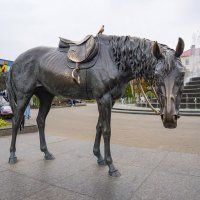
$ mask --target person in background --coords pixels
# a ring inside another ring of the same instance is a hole
[[[0,72],[6,73],[8,69],[8,62],[6,60],[3,65],[0,66]]]
[[[25,119],[30,119],[31,118],[30,107],[30,101],[28,105],[26,108],[26,109],[24,113]]]

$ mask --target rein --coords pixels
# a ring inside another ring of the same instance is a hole
[[[141,84],[141,81],[139,77],[137,80],[136,78],[137,85],[138,87],[141,91],[147,103],[154,113],[155,112],[158,116],[160,113],[160,112],[154,108],[148,99]],[[155,94],[158,100],[158,97],[154,88],[153,87],[152,85],[153,93]]]

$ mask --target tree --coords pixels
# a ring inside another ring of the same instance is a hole
[[[129,83],[126,88],[124,96],[128,98],[132,98],[133,97],[132,88],[131,90],[131,86]]]
[[[131,80],[131,84],[133,85],[133,89],[135,93],[136,93],[140,96],[142,92],[141,91],[137,85],[137,81],[135,78],[132,82]],[[149,91],[150,84],[143,79],[141,79],[141,84],[145,93],[148,91]]]

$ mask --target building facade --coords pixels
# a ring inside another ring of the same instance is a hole
[[[187,72],[190,74],[187,74],[191,77],[195,77],[200,76],[200,48],[196,48],[195,45],[192,45],[190,49],[186,51],[185,50],[181,56],[181,59],[182,63],[186,68]]]

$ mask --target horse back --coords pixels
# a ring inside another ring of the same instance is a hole
[[[35,88],[41,87],[41,86],[54,95],[60,95],[68,97],[79,98],[83,98],[88,99],[89,93],[86,88],[86,71],[84,70],[80,72],[81,80],[81,84],[77,84],[74,80],[71,75],[72,70],[68,66],[66,54],[65,52],[60,52],[57,48],[43,47],[37,47],[32,49],[31,49],[22,54],[16,59],[11,68],[12,77],[15,85],[16,85],[17,89],[25,93],[31,91],[35,90]]]

